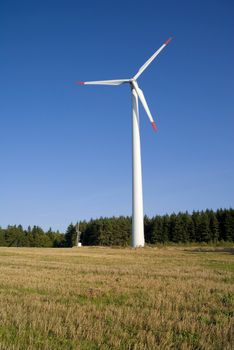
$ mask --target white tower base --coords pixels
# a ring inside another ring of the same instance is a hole
[[[137,93],[133,87],[132,90],[132,247],[144,247],[145,242],[144,237],[143,205],[142,182],[141,154],[140,141],[139,119],[138,104],[138,97]]]

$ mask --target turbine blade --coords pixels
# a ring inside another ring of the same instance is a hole
[[[153,128],[156,133],[157,129],[157,128],[153,118],[150,111],[147,103],[142,90],[139,87],[137,83],[138,82],[133,82],[134,89],[135,89],[145,111],[148,116]]]
[[[159,54],[168,44],[172,39],[171,36],[170,38],[166,40],[162,46],[145,62],[140,68],[136,75],[132,78],[136,80],[144,71],[150,64]]]
[[[129,79],[121,79],[117,80],[110,80],[96,81],[80,82],[76,82],[76,84],[83,85],[119,85],[129,82]]]

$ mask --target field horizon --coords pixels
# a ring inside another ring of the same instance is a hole
[[[233,291],[234,273],[234,244],[221,246],[171,246],[147,247],[138,249],[114,247],[48,248],[32,248],[0,247],[0,349],[57,349],[137,349],[231,349],[234,342],[233,322],[234,318],[234,295]]]

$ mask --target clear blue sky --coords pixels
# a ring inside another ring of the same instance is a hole
[[[52,0],[30,1],[2,0],[0,4],[0,166],[0,225],[4,227],[9,224],[39,225],[46,229],[50,228],[64,230],[70,222],[102,216],[131,215],[131,99],[129,86],[105,87],[75,86],[75,80],[93,80],[131,77],[145,61],[170,35],[174,39],[141,77],[139,81],[159,129],[158,134],[154,133],[142,107],[140,111],[144,193],[144,212],[149,216],[168,213],[234,206],[234,68],[234,4],[232,0],[212,0],[106,1]]]

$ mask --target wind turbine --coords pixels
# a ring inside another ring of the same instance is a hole
[[[77,82],[81,85],[115,85],[130,84],[132,95],[132,247],[143,247],[145,243],[144,234],[143,209],[142,180],[141,154],[140,141],[139,119],[138,98],[139,98],[151,123],[154,130],[157,131],[157,128],[145,99],[143,92],[138,85],[137,80],[140,76],[150,64],[168,44],[172,38],[169,38],[140,68],[134,77],[130,79],[107,80],[99,81]]]

